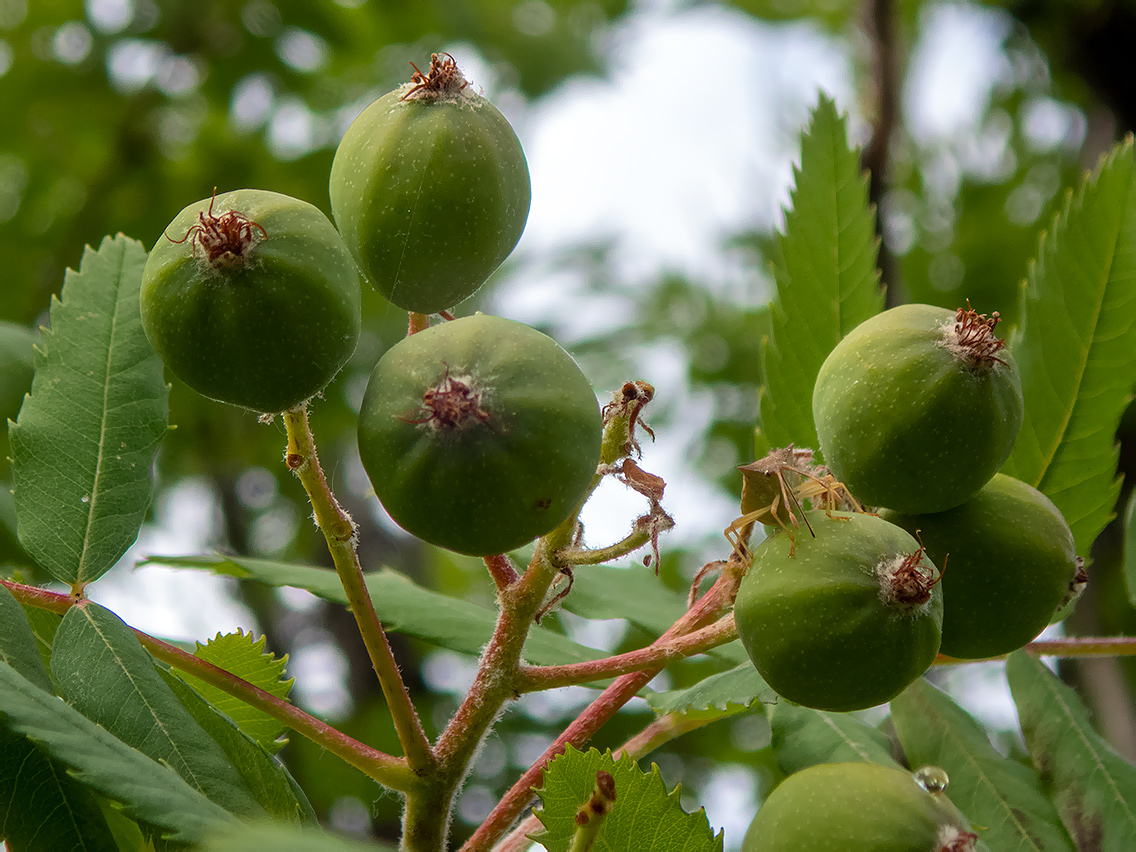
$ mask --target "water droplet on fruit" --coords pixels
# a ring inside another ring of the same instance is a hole
[[[943,793],[949,784],[949,778],[947,774],[942,768],[935,766],[925,766],[916,770],[911,774],[915,781],[929,793],[936,794]]]

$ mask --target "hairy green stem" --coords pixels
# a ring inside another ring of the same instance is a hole
[[[401,675],[385,633],[366,587],[356,548],[357,538],[354,522],[340,506],[331,491],[319,462],[305,407],[301,406],[283,414],[288,438],[286,464],[300,479],[312,504],[316,521],[324,535],[338,575],[385,697],[409,766],[417,774],[426,774],[434,768],[434,757],[423,727]]]
[[[515,688],[518,693],[537,691],[590,682],[642,670],[658,663],[666,664],[673,660],[704,652],[736,639],[738,635],[732,612],[708,626],[664,642],[660,641],[645,648],[597,660],[573,664],[522,667],[518,674]]]
[[[406,761],[376,750],[346,735],[288,702],[190,653],[141,631],[131,628],[141,643],[152,655],[175,668],[187,672],[258,709],[334,754],[380,783],[392,789],[404,792],[415,788],[420,782],[408,767]],[[75,597],[9,581],[0,580],[20,603],[62,614],[78,601]]]
[[[651,539],[651,531],[647,529],[636,529],[622,540],[604,548],[590,549],[568,547],[557,553],[557,558],[560,563],[572,566],[600,564],[625,556],[646,545]]]

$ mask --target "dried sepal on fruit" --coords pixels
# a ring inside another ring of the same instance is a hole
[[[359,415],[359,455],[384,507],[400,526],[423,540],[465,554],[483,556],[509,551],[551,531],[576,509],[596,471],[600,447],[601,423],[596,395],[571,357],[548,337],[522,324],[480,314],[436,325],[401,340],[383,355],[372,373]]]
[[[864,709],[890,700],[928,668],[939,650],[943,605],[937,570],[916,540],[902,529],[873,515],[815,510],[805,515],[816,536],[798,536],[795,549],[786,532],[773,532],[755,549],[753,561],[739,587],[734,610],[739,636],[757,670],[773,689],[791,701],[818,709],[844,711]]]
[[[944,614],[941,653],[957,658],[974,659],[997,656],[1024,646],[1049,624],[1056,611],[1070,601],[1074,587],[1087,581],[1078,559],[1072,532],[1060,511],[1046,496],[1028,484],[999,473],[973,497],[961,505],[941,513],[915,515],[884,511],[881,516],[913,533],[917,530],[936,563],[950,556],[950,570],[944,572]]]
[[[1023,417],[1021,383],[1013,356],[996,334],[997,314],[987,317],[968,308],[955,311],[912,303],[883,312],[859,325],[834,348],[820,369],[813,393],[813,412],[824,462],[863,504],[912,513],[940,512],[961,504],[979,490],[1004,463],[1014,443]]]
[[[374,101],[351,124],[337,148],[331,171],[330,198],[335,221],[366,279],[394,305],[415,313],[429,314],[443,311],[473,295],[515,247],[527,219],[531,197],[530,177],[522,147],[507,119],[468,84],[450,54],[435,54],[426,73],[416,68],[410,82]]]
[[[244,189],[205,198],[184,208],[166,228],[146,259],[140,295],[141,319],[146,336],[174,374],[202,395],[261,412],[278,413],[300,404],[322,390],[354,352],[361,326],[360,283],[357,269],[338,232],[322,212],[304,201],[269,191]]]

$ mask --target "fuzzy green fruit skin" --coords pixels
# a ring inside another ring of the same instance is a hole
[[[243,189],[193,203],[179,213],[154,245],[144,269],[140,298],[142,324],[148,340],[174,374],[203,396],[261,412],[276,413],[296,406],[322,390],[338,372],[356,348],[361,326],[360,277],[349,252],[328,218],[314,206],[289,196],[263,190]],[[255,242],[246,264],[239,268],[213,268],[192,238],[173,242],[187,234],[211,204],[215,216],[236,210],[265,229],[268,238]]]
[[[352,123],[336,151],[331,171],[330,194],[334,218],[366,279],[394,305],[410,311],[434,314],[472,296],[515,247],[527,220],[531,196],[529,172],[521,145],[508,121],[493,105],[469,88],[450,98],[401,100],[405,86],[376,100]]]
[[[939,649],[943,602],[938,586],[932,587],[929,601],[913,609],[883,602],[875,567],[883,560],[916,552],[919,544],[905,531],[872,515],[814,511],[805,514],[817,537],[810,536],[803,522],[796,534],[795,555],[789,556],[790,539],[783,531],[769,535],[756,549],[753,561],[739,588],[734,610],[739,635],[758,671],[770,686],[788,700],[813,708],[837,711],[858,710],[884,703],[894,697],[928,668]]]
[[[399,525],[422,540],[467,555],[484,556],[509,551],[551,531],[575,509],[592,480],[599,458],[602,425],[596,395],[572,358],[547,336],[518,322],[480,314],[437,325],[401,340],[380,359],[373,372],[360,411],[358,435],[361,460],[384,507]],[[436,429],[421,421],[424,393],[448,375],[470,376],[482,393],[480,407],[489,417],[456,429]]]
[[[926,305],[904,305],[876,315],[853,330],[834,349],[822,366],[813,393],[813,414],[825,463],[862,503],[912,513],[940,512],[961,504],[980,489],[1006,461],[1021,425],[1023,409],[1019,372],[1008,348],[997,353],[1004,364],[995,363],[987,370],[974,372],[940,344],[943,324],[954,322],[954,311]]]
[[[1076,550],[1072,532],[1057,507],[1043,494],[1022,481],[999,473],[971,499],[950,511],[929,515],[908,515],[883,510],[881,516],[911,532],[918,530],[929,555],[940,567],[946,563],[943,576],[944,611],[941,653],[959,658],[976,659],[1006,654],[1025,645],[1044,629],[1067,594],[1076,571]]]
[[[774,790],[759,809],[746,835],[742,848],[743,852],[912,852],[935,852],[939,847],[939,833],[943,826],[964,827],[904,770],[868,763],[816,764],[791,775]]]

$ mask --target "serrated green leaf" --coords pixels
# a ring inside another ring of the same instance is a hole
[[[0,662],[0,710],[7,728],[30,739],[68,769],[78,782],[122,804],[125,814],[163,829],[174,840],[197,841],[219,826],[231,823],[236,818],[188,785],[171,769],[156,762],[130,747],[62,701],[30,683],[7,664]]]
[[[1013,852],[1074,852],[1074,847],[1052,803],[1042,794],[1040,779],[1033,769],[1004,757],[992,748],[985,730],[946,695],[920,678],[890,703],[892,719],[910,766],[936,765],[945,770],[950,780],[948,791],[950,798],[974,825],[979,826],[981,836],[991,848]]]
[[[423,588],[399,573],[388,569],[366,574],[366,583],[383,626],[389,632],[401,632],[451,650],[476,655],[490,638],[496,622],[496,613],[487,608]],[[326,600],[346,605],[346,598],[334,569],[237,557],[202,556],[198,557],[150,557],[144,562],[186,568],[201,568],[229,576],[256,580],[276,586],[290,586],[304,589]],[[524,646],[524,658],[534,665],[551,665],[595,660],[605,656],[602,652],[583,646],[544,628],[533,627]]]
[[[234,633],[223,635],[219,634],[204,645],[198,643],[194,655],[229,672],[283,700],[287,699],[295,679],[283,679],[287,656],[279,658],[264,650],[266,637],[256,638],[239,630]],[[207,701],[271,753],[276,753],[288,740],[280,737],[286,729],[278,720],[186,672],[179,671],[175,674],[189,684]]]
[[[1136,490],[1130,496],[1125,514],[1124,533],[1124,572],[1129,600],[1136,607]]]
[[[1042,490],[1062,512],[1073,531],[1078,553],[1084,557],[1112,515],[1121,484],[1115,473],[1119,456],[1114,434],[1136,383],[1136,236],[1136,189],[1132,140],[1128,141],[1103,158],[1096,172],[1084,181],[1075,197],[1071,196],[1040,244],[1037,260],[1032,264],[1021,297],[1021,324],[1011,338],[1011,349],[1020,368],[1025,409],[1024,423],[1004,471]]]
[[[117,852],[118,847],[92,794],[72,778],[38,746],[29,740],[6,729],[0,720],[0,837],[8,841],[9,848],[26,852],[55,852],[59,850],[78,852]]]
[[[882,309],[885,301],[876,264],[878,248],[873,211],[868,200],[868,176],[861,171],[859,153],[848,146],[846,124],[832,100],[822,95],[801,138],[801,166],[794,168],[794,184],[783,235],[777,241],[774,263],[776,295],[771,307],[769,337],[763,342],[761,359],[764,381],[759,400],[762,437],[772,447],[788,446],[819,447],[812,412],[812,390],[823,361],[844,335]]]
[[[263,818],[267,814],[248,791],[241,776],[217,743],[205,732],[173,694],[156,669],[154,662],[127,625],[111,612],[87,600],[70,608],[57,632],[53,646],[51,673],[61,696],[79,712],[143,754],[169,765],[187,782],[226,810],[249,818]]]
[[[79,590],[109,569],[134,541],[151,499],[153,456],[168,426],[167,394],[161,360],[153,352],[142,331],[138,299],[142,271],[147,255],[141,244],[121,235],[104,239],[97,252],[86,248],[78,273],[68,269],[61,301],[52,299],[50,331],[45,329],[37,354],[32,390],[9,433],[13,463],[14,492],[20,542],[37,563],[58,579]]]
[[[37,646],[36,639],[23,609],[6,587],[0,585],[0,661],[6,662],[32,683],[48,692],[53,692],[54,688]]]
[[[372,843],[364,844],[347,840],[314,828],[297,829],[273,825],[242,825],[233,827],[213,836],[198,848],[198,852],[249,852],[253,850],[271,850],[275,852],[395,852],[397,847],[383,843]]]
[[[673,712],[684,713],[694,711],[720,710],[723,716],[732,715],[749,708],[756,700],[766,705],[778,701],[778,696],[764,681],[749,661],[727,671],[711,675],[689,688],[649,694],[645,697],[652,709],[660,715]]]
[[[627,754],[615,762],[609,750],[602,754],[594,748],[584,753],[569,745],[564,753],[552,760],[543,774],[543,787],[535,791],[541,799],[542,807],[534,812],[545,828],[533,838],[551,852],[567,852],[576,828],[575,815],[591,794],[596,782],[596,773],[601,770],[611,773],[615,781],[616,797],[612,810],[607,815],[592,848],[593,852],[703,852],[723,849],[723,833],[714,834],[702,809],[692,814],[685,813],[680,804],[680,787],[667,791],[656,765],[647,773],[643,772]]]
[[[299,789],[285,767],[261,744],[242,731],[238,726],[174,673],[164,670],[159,670],[167,685],[201,728],[217,743],[241,776],[245,787],[256,801],[276,820],[284,822],[316,822],[316,817],[309,802]]]
[[[815,710],[782,701],[768,706],[771,732],[771,743],[779,766],[786,775],[819,763],[867,762],[896,767],[900,766],[892,757],[888,738],[879,730],[866,724],[854,714]]]
[[[1007,676],[1027,747],[1040,774],[1044,791],[1051,797],[1077,848],[1115,852],[1136,849],[1136,768],[1127,762],[1098,735],[1089,722],[1089,712],[1073,689],[1062,683],[1041,662],[1021,650],[1010,655],[1007,662]]]
[[[687,609],[685,595],[666,588],[651,569],[622,568],[602,566],[581,566],[575,569],[572,590],[562,603],[565,609],[584,618],[601,619],[623,618],[657,635],[669,628]]]

